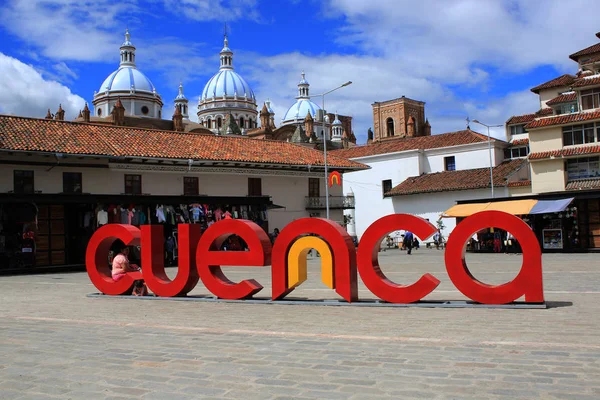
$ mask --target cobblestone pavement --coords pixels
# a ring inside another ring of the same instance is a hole
[[[371,308],[131,300],[85,297],[95,291],[85,273],[0,277],[0,399],[179,399],[202,398],[229,399],[354,399],[384,398],[465,399],[600,399],[600,264],[598,255],[544,255],[544,281],[548,310],[393,308]],[[444,272],[442,251],[422,249],[409,256],[397,250],[380,253],[382,268],[389,278],[399,283],[413,283],[423,272],[431,272],[443,282],[427,299],[463,300]],[[467,261],[475,276],[488,283],[506,282],[519,271],[521,256],[501,255],[469,255]],[[290,296],[337,299],[337,295],[320,283],[318,259],[309,261],[309,280]],[[269,268],[225,268],[231,280],[255,278],[266,287],[258,296],[270,296]],[[193,294],[209,294],[200,284]],[[373,297],[361,286],[361,297]]]

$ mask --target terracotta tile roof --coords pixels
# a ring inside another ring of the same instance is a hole
[[[330,151],[334,155],[346,158],[355,158],[383,154],[412,150],[421,150],[438,148],[475,143],[487,142],[487,136],[470,130],[460,131],[428,136],[410,137],[379,141],[368,145],[357,146],[346,149]],[[498,140],[492,138],[492,142]]]
[[[512,146],[521,146],[528,145],[529,143],[529,139],[527,138],[523,139],[520,139],[514,140],[509,144]]]
[[[553,114],[553,108],[542,108],[535,113],[516,116],[512,116],[506,123],[506,125],[511,125],[528,123],[532,121],[536,118]]]
[[[600,110],[589,112],[583,112],[571,114],[566,114],[550,117],[537,119],[533,121],[526,125],[525,129],[532,129],[550,126],[560,125],[580,122],[592,120],[596,119],[600,119]]]
[[[556,150],[546,151],[542,152],[530,153],[528,157],[530,160],[534,160],[545,159],[553,157],[565,157],[590,154],[595,154],[600,153],[600,145],[583,145],[581,146],[574,146]]]
[[[567,182],[565,189],[568,190],[576,190],[591,189],[595,189],[600,188],[600,179],[596,178],[591,178],[593,179],[588,179],[578,180]]]
[[[563,74],[565,75],[560,76],[549,81],[541,84],[531,89],[531,91],[537,94],[541,90],[564,86],[570,86],[576,78],[572,75],[568,74]]]
[[[566,94],[562,94],[548,101],[546,104],[550,106],[552,105],[564,103],[573,102],[577,100],[577,94],[574,92]]]
[[[508,182],[508,187],[526,187],[531,186],[531,181],[529,180],[521,180],[523,181],[518,181]]]
[[[308,165],[319,166],[324,165],[323,154],[317,150],[281,141],[255,140],[245,137],[231,137],[203,135],[118,126],[101,125],[0,115],[0,149],[17,151],[46,152],[72,154],[189,160],[228,161],[288,165]],[[333,168],[366,169],[365,165],[332,155],[328,159],[328,164]]]
[[[415,194],[476,189],[480,189],[490,187],[490,173],[489,168],[479,168],[477,169],[448,171],[426,174],[419,176],[408,178],[404,181],[390,190],[386,195],[393,196]],[[525,159],[516,159],[506,161],[493,168],[494,187],[507,186],[507,177],[527,163]]]
[[[573,60],[577,61],[577,59],[581,56],[582,56],[595,53],[600,51],[600,43],[591,46],[572,54],[569,57]]]
[[[572,84],[572,87],[582,87],[600,85],[600,75],[595,75],[578,79]]]

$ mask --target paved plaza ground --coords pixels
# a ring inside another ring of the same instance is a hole
[[[203,398],[228,399],[369,399],[373,398],[472,399],[600,399],[600,254],[547,254],[543,256],[545,293],[549,308],[544,310],[395,308],[247,304],[90,298],[85,295],[96,291],[85,273],[73,273],[0,277],[0,399],[180,399]],[[420,249],[411,256],[397,250],[380,253],[382,268],[389,278],[399,283],[410,284],[427,271],[443,282],[427,299],[460,300],[464,298],[452,285],[444,270],[443,251]],[[470,254],[466,260],[476,277],[488,283],[504,283],[516,275],[522,259],[518,255]],[[336,299],[337,295],[320,282],[318,258],[309,261],[309,280],[290,296]],[[226,268],[231,280],[255,278],[266,288],[257,296],[270,296],[270,272],[268,268]],[[209,294],[200,283],[192,294]],[[373,298],[362,285],[359,294],[365,298]]]

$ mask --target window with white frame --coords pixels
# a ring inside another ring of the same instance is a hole
[[[587,90],[581,92],[581,105],[583,110],[591,109],[600,108],[600,88],[593,89]]]
[[[510,126],[510,134],[513,135],[527,133],[527,131],[524,124],[520,124],[522,125],[514,125]]]
[[[556,114],[559,115],[573,113],[577,111],[577,107],[576,103],[571,102],[573,103],[566,103],[558,105],[555,109],[556,109]]]
[[[449,157],[444,157],[444,167],[446,171],[455,171],[456,169],[456,163],[455,156],[447,156]]]
[[[566,160],[566,167],[568,179],[569,180],[583,179],[600,177],[600,157],[596,156],[597,157],[586,157]]]
[[[562,128],[563,136],[563,146],[577,145],[582,144],[588,143],[592,143],[596,141],[595,127],[595,123],[587,123],[589,124],[584,124],[568,126]],[[600,124],[598,124],[598,128],[600,128]]]

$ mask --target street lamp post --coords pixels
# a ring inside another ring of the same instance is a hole
[[[323,140],[324,150],[325,188],[326,194],[326,217],[328,220],[330,216],[329,209],[329,202],[328,177],[327,151],[327,135],[325,127],[325,95],[342,88],[350,85],[353,81],[349,81],[335,88],[321,94],[310,96],[311,97],[322,97],[322,109],[323,113],[322,118]]]
[[[481,122],[477,120],[472,121],[487,128],[488,144],[489,157],[490,167],[489,166],[490,172],[491,197],[494,198],[494,192],[493,175],[493,171],[492,156],[491,147],[490,128],[501,127],[505,126],[503,125],[488,125]]]

